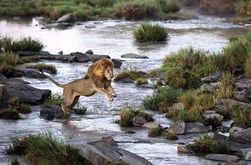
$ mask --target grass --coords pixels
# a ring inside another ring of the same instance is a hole
[[[77,149],[66,143],[62,141],[57,140],[51,133],[43,133],[45,134],[31,135],[30,135],[21,139],[15,139],[12,143],[6,150],[8,154],[16,154],[25,156],[25,157],[29,163],[30,164],[36,164],[40,165],[49,164],[57,165],[64,164],[70,164],[74,165],[85,164],[91,164],[79,154],[79,149]]]
[[[250,58],[246,60],[245,67],[245,74],[246,76],[251,78],[251,56]]]
[[[32,37],[21,38],[17,40],[13,40],[13,38],[7,37],[1,37],[0,40],[0,48],[3,48],[5,52],[9,52],[14,51],[12,52],[25,51],[40,51],[45,46],[38,40],[30,38]]]
[[[202,121],[201,113],[202,113],[201,109],[197,107],[194,107],[190,109],[182,108],[184,109],[179,109],[172,111],[168,113],[168,117],[175,121],[193,122],[198,122]]]
[[[133,35],[136,41],[143,42],[158,42],[167,40],[168,35],[165,29],[165,28],[158,24],[142,23],[133,33]]]
[[[30,65],[32,64],[26,65],[27,68],[31,68],[39,70],[42,70],[48,72],[52,74],[56,74],[57,72],[57,70],[55,66],[53,65],[41,63],[37,64],[34,64]]]
[[[161,126],[157,126],[159,127],[153,127],[148,130],[148,136],[151,137],[157,137],[162,135],[162,130]]]
[[[232,98],[234,95],[235,88],[234,85],[234,75],[230,73],[225,73],[221,78],[220,83],[221,83],[219,87],[215,92],[214,98],[216,102],[220,99]]]
[[[250,14],[251,8],[251,2],[248,0],[240,0],[236,2],[235,5],[235,10],[238,16],[245,17],[247,17],[251,16],[251,12]]]
[[[136,85],[140,86],[141,85],[148,84],[148,82],[146,78],[137,78],[136,81]]]
[[[180,10],[180,6],[177,0],[157,0],[161,6],[162,11],[165,13],[174,13],[179,11]]]
[[[162,87],[151,96],[148,97],[144,99],[143,104],[146,110],[147,109],[148,109],[156,111],[166,112],[172,104],[176,103],[177,102],[179,97],[181,93],[181,92],[179,89],[166,87]]]
[[[238,106],[234,108],[233,115],[234,124],[243,128],[247,128],[251,127],[251,108],[245,109]]]
[[[196,153],[201,154],[201,153],[206,154],[214,153],[215,154],[228,154],[230,153],[230,149],[228,145],[225,141],[221,140],[217,140],[213,138],[215,137],[208,135],[202,135],[199,139],[195,140],[194,143],[188,145],[187,147]]]
[[[137,108],[128,107],[124,108],[121,112],[120,117],[120,121],[119,123],[121,127],[129,127],[133,126],[132,119],[137,116],[139,116],[145,118],[148,122],[152,122],[153,120],[152,115],[149,113],[145,111],[140,108]]]
[[[3,109],[5,110],[0,110],[0,119],[6,119],[15,120],[20,119],[20,116],[18,111],[14,109]]]
[[[26,104],[23,104],[19,105],[17,108],[16,106],[16,110],[20,113],[27,114],[27,113],[31,113],[32,112],[30,106],[31,105]]]
[[[23,57],[19,57],[19,62],[18,63],[22,64],[34,62],[39,62],[41,60],[40,57],[35,55],[36,56],[29,56]]]
[[[178,138],[174,131],[170,130],[166,129],[168,130],[166,130],[162,133],[164,137],[165,137],[170,140],[178,140]]]
[[[47,106],[50,105],[59,105],[60,106],[63,102],[63,96],[59,94],[52,94],[49,98],[49,99],[45,101],[43,105]]]
[[[145,77],[146,76],[140,73],[141,72],[135,71],[126,70],[121,72],[115,76],[114,81],[117,82],[122,80],[128,78],[134,81],[137,80],[144,79]]]

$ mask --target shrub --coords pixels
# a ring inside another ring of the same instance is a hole
[[[70,164],[74,165],[83,164],[88,164],[90,163],[79,154],[79,149],[77,149],[68,144],[66,144],[62,141],[59,141],[49,133],[43,133],[45,134],[31,135],[20,140],[15,140],[9,148],[7,148],[7,153],[12,154],[18,154],[25,155],[25,156],[30,164],[36,164],[40,165],[45,164]]]
[[[167,111],[172,104],[177,102],[178,100],[179,95],[180,97],[181,91],[178,89],[166,87],[162,87],[151,96],[144,99],[143,104],[146,109],[154,110],[159,111],[163,111],[163,112]]]
[[[213,138],[215,137],[208,135],[202,135],[199,139],[195,140],[194,143],[188,145],[187,147],[192,150],[196,153],[203,153],[207,154],[211,153],[220,154],[228,154],[230,153],[230,149],[228,145],[225,141],[221,140],[217,140]]]
[[[196,105],[201,107],[203,110],[207,110],[214,107],[215,103],[214,105],[214,101],[213,94],[203,93],[201,94],[199,94],[196,100]]]
[[[179,11],[180,9],[180,7],[177,0],[158,0],[158,2],[160,5],[163,12],[168,13],[174,13]]]
[[[134,81],[138,79],[142,79],[146,77],[145,76],[142,72],[134,71],[133,71],[126,70],[122,72],[115,76],[114,81],[117,82],[124,79],[129,78],[133,80]]]
[[[45,101],[43,105],[47,106],[50,105],[54,105],[52,104],[57,105],[61,105],[63,102],[63,96],[59,94],[54,94],[50,96],[48,100]]]
[[[230,73],[226,73],[222,75],[220,82],[221,83],[219,87],[215,92],[214,99],[216,101],[220,99],[228,98],[232,98],[234,94],[235,87],[233,86],[235,85],[234,82],[234,76]]]
[[[162,135],[162,130],[161,126],[157,126],[159,127],[153,127],[148,130],[148,136],[151,137],[157,137]]]
[[[55,66],[53,65],[46,64],[40,63],[39,64],[27,65],[26,66],[27,68],[31,68],[41,70],[48,72],[52,74],[56,74],[57,72],[57,70]]]
[[[183,108],[185,109],[179,109],[169,112],[168,117],[169,117],[175,121],[193,122],[198,122],[202,120],[201,115],[201,109],[198,107],[194,107],[190,109]]]
[[[136,85],[140,86],[141,85],[147,84],[148,82],[146,78],[140,78],[136,79]]]
[[[25,113],[30,113],[31,111],[30,105],[26,104],[22,104],[20,105],[16,107],[15,107],[18,112],[20,113],[27,114]]]
[[[19,56],[13,53],[9,52],[8,53],[4,53],[0,54],[0,66],[15,66],[17,65],[19,60]]]
[[[193,106],[195,105],[197,97],[197,93],[195,91],[191,90],[190,90],[186,92],[181,95],[180,100],[184,106],[185,107],[189,109]]]
[[[135,39],[140,42],[145,42],[149,41],[153,42],[164,41],[166,40],[168,35],[164,28],[164,27],[160,26],[162,25],[156,24],[144,23],[140,25],[133,33]]]
[[[250,14],[251,8],[251,2],[248,0],[240,0],[236,2],[235,5],[235,9],[236,13],[240,16],[245,17],[251,16],[251,12]]]
[[[248,128],[251,127],[251,108],[245,109],[238,106],[234,108],[233,118],[234,122],[235,125],[236,123],[236,125],[244,128]]]
[[[0,119],[6,119],[15,120],[20,119],[20,116],[17,110],[13,109],[6,109],[4,110],[0,110]]]
[[[246,76],[251,78],[251,58],[247,59],[247,60],[245,64],[245,74]]]
[[[166,129],[168,130],[166,130],[162,133],[167,139],[172,140],[178,140],[178,138],[174,131],[172,130]]]
[[[149,113],[143,110],[138,108],[127,107],[125,108],[121,111],[120,118],[120,126],[123,127],[129,127],[133,126],[132,120],[134,117],[139,116],[144,118],[149,122],[153,121],[152,115]]]

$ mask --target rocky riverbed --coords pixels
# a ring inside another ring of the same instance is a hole
[[[114,59],[125,60],[120,69],[115,69],[115,74],[124,69],[136,69],[145,71],[159,67],[164,57],[171,52],[177,51],[178,49],[190,46],[214,52],[218,52],[229,42],[228,38],[233,35],[241,34],[249,30],[245,27],[226,23],[221,19],[212,17],[200,16],[198,20],[160,22],[169,32],[169,40],[164,43],[156,44],[140,44],[133,41],[132,34],[133,29],[138,25],[138,22],[130,22],[109,20],[105,21],[98,21],[82,23],[71,28],[62,30],[56,29],[41,29],[35,18],[31,21],[22,21],[4,20],[0,21],[0,35],[4,35],[11,36],[15,38],[27,36],[31,36],[38,39],[47,46],[43,49],[53,54],[58,54],[61,50],[63,54],[69,54],[73,52],[84,52],[89,49],[93,50],[94,54],[107,55]],[[56,120],[50,121],[40,118],[40,106],[32,106],[32,113],[27,115],[23,115],[21,120],[16,121],[0,120],[0,148],[4,149],[10,142],[11,137],[22,136],[32,133],[50,131],[54,133],[59,137],[71,138],[72,143],[79,145],[95,140],[99,140],[100,137],[111,136],[118,142],[119,147],[126,149],[145,158],[154,164],[217,164],[217,162],[206,160],[202,158],[190,155],[178,154],[177,149],[178,144],[188,141],[198,136],[198,134],[186,135],[178,141],[170,141],[163,138],[150,138],[148,137],[146,128],[136,128],[124,129],[119,127],[115,122],[119,117],[119,108],[126,106],[140,106],[145,97],[152,94],[153,89],[135,87],[135,84],[116,83],[114,81],[113,85],[118,96],[112,103],[107,102],[104,97],[98,94],[91,97],[82,97],[79,103],[87,108],[87,113],[83,116],[73,115],[67,120]],[[59,73],[51,77],[62,83],[66,83],[84,75],[90,63],[75,62],[65,63],[58,61],[45,60],[44,63],[55,65]],[[28,82],[30,86],[40,89],[48,89],[55,93],[61,94],[62,90],[45,79],[20,78]],[[164,127],[170,126],[170,121],[163,115],[154,113],[154,119]],[[148,57],[143,59],[125,58],[121,58],[122,54],[133,53]],[[9,162],[12,158],[1,152],[0,157],[3,164]],[[16,84],[18,80],[10,80],[10,84]],[[134,132],[136,134],[125,133],[129,131]],[[94,25],[90,29],[88,25]],[[11,86],[11,90],[16,89]]]

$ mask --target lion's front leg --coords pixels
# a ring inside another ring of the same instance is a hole
[[[109,101],[113,101],[113,96],[109,91],[104,89],[105,88],[96,88],[95,91],[102,94],[107,97],[107,98]]]
[[[110,87],[107,87],[107,90],[111,93],[113,97],[117,97],[117,95],[114,90],[112,86],[108,86]]]

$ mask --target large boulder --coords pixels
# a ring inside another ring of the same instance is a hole
[[[156,122],[149,122],[145,123],[142,127],[149,128],[147,129],[151,129],[155,128],[160,127],[160,126],[161,125]]]
[[[230,142],[242,144],[245,144],[247,148],[248,147],[251,147],[251,126],[250,128],[244,129],[239,129],[235,131],[232,131],[230,128],[230,134],[228,140]],[[234,133],[231,133],[232,132]]]
[[[147,121],[144,117],[138,116],[134,117],[132,120],[133,126],[138,127],[140,127],[147,123]]]
[[[241,149],[241,152],[244,159],[248,161],[251,161],[251,148],[244,148],[246,149]]]
[[[246,109],[250,107],[251,107],[251,104],[246,103],[242,102],[232,99],[223,99],[219,100],[215,106],[216,113],[217,112],[221,112],[226,110],[230,112],[231,114],[232,112],[237,106],[241,108]]]
[[[219,82],[217,82],[213,83],[205,84],[201,86],[201,90],[204,92],[213,93],[217,90],[215,89],[218,89],[220,84]]]
[[[7,79],[4,75],[0,73],[0,82]]]
[[[176,135],[180,135],[185,133],[185,123],[183,121],[179,121],[179,122],[172,123],[169,128],[169,130],[173,131]]]
[[[3,96],[4,100],[8,102],[10,100],[14,98],[17,98],[20,104],[25,103],[35,105],[43,103],[46,99],[50,96],[51,92],[50,90],[43,90],[32,87],[22,82],[14,81],[10,81],[12,80],[4,82],[5,85],[4,92]]]
[[[220,154],[209,154],[204,157],[207,159],[216,161],[229,162],[236,162],[240,160],[240,159],[239,157],[234,155]]]
[[[84,53],[78,52],[73,52],[75,53],[70,53],[70,55],[75,57],[74,60],[76,62],[86,62],[90,61],[90,59],[88,55]]]
[[[121,164],[140,165],[151,165],[151,163],[144,158],[123,149],[117,147],[116,143],[110,143],[110,139],[108,143],[107,140],[99,140],[101,141],[90,142],[86,144],[78,145],[77,146],[80,150],[80,154],[90,162],[95,165],[100,165],[100,164],[104,165],[117,164]]]
[[[73,19],[73,17],[71,13],[68,13],[64,15],[59,18],[58,18],[56,22],[60,23],[63,22],[71,22]]]
[[[185,126],[185,133],[206,133],[210,131],[210,129],[202,124],[203,123],[196,122],[194,123],[186,123]]]
[[[59,119],[64,117],[64,112],[62,110],[60,106],[56,105],[48,105],[46,106],[41,106],[40,115],[41,117],[48,120]]]
[[[126,54],[121,55],[121,58],[128,58],[141,59],[146,59],[149,57],[145,56],[132,53],[128,53]]]
[[[90,59],[90,61],[94,62],[99,60],[105,58],[111,59],[111,57],[107,55],[101,55],[91,54],[87,54]]]
[[[114,64],[114,68],[120,68],[122,64],[123,61],[118,59],[112,59],[112,61]]]
[[[25,75],[24,76],[28,78],[43,79],[45,79],[47,77],[45,76],[38,71],[37,69],[27,68],[23,68],[22,71],[23,71]]]
[[[215,111],[211,110],[207,110],[209,111],[205,111],[202,116],[203,116],[204,120],[204,124],[207,125],[217,126],[220,125],[223,119],[223,116],[219,114],[218,115]]]

